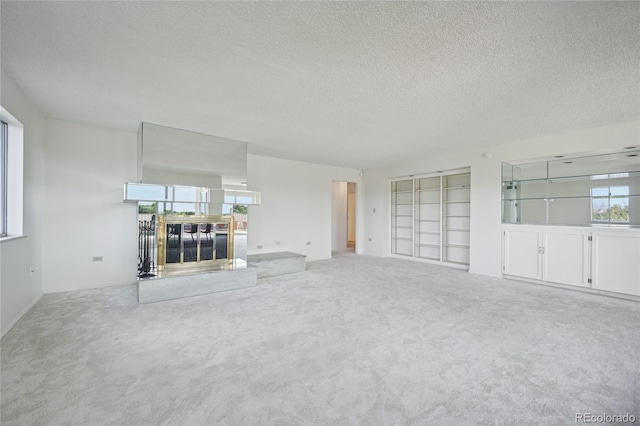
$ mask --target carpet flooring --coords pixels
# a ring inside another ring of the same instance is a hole
[[[396,259],[343,254],[326,261],[308,262],[306,272],[262,279],[257,287],[138,306],[135,285],[46,295],[1,340],[1,420],[3,425],[471,425],[565,425],[576,424],[576,413],[619,415],[630,413],[640,422],[640,303],[631,301],[476,275],[444,267]]]

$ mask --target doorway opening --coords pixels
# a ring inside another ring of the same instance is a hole
[[[356,183],[343,181],[332,181],[332,252],[350,252],[355,253],[356,241]]]

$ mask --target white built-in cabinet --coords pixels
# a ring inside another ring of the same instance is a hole
[[[626,294],[640,296],[640,230],[625,228],[600,228],[514,225],[503,227],[503,275],[568,285]]]
[[[638,146],[627,146],[619,150],[571,155],[559,155],[552,158],[519,161],[512,164],[503,163],[502,176],[503,264],[503,275],[552,283],[584,287],[594,290],[640,296],[640,160]]]
[[[592,239],[592,288],[596,289],[636,295],[640,295],[640,229],[633,229],[623,233],[618,230],[611,229],[594,232]]]
[[[470,174],[467,170],[449,174],[391,181],[391,253],[416,258],[465,266],[469,266],[470,218]]]
[[[518,226],[504,229],[504,266],[503,270],[505,274],[557,283],[589,287],[589,232],[583,229],[542,228]]]

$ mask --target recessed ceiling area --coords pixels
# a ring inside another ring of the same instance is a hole
[[[1,59],[3,67],[47,117],[135,132],[144,121],[245,142],[250,153],[324,164],[366,169],[400,162],[412,157],[473,149],[545,135],[635,120],[640,116],[640,2],[65,2],[1,2]]]

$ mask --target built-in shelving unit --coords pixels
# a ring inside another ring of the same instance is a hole
[[[392,195],[391,230],[392,253],[403,255],[412,256],[413,212],[413,180],[392,181],[391,193]]]
[[[444,223],[443,235],[444,239],[443,261],[468,265],[469,261],[470,225],[470,174],[467,173],[453,175],[443,176],[443,192],[444,207],[443,211]]]
[[[436,175],[391,181],[391,253],[433,261],[465,265],[469,265],[470,209],[470,173],[467,170],[453,174]]]
[[[502,185],[502,201],[503,223],[522,224],[583,226],[600,225],[621,225],[640,226],[640,152],[636,148],[619,152],[580,156],[561,156],[557,159],[509,164],[503,162]]]
[[[416,257],[434,260],[440,260],[441,256],[441,196],[442,192],[440,176],[417,179],[415,181],[415,222],[414,245],[414,256]]]
[[[640,152],[636,146],[585,155],[560,155],[550,159],[530,160],[511,164],[503,163],[502,182],[503,244],[503,274],[510,277],[584,288],[590,291],[636,297],[640,297],[640,194]]]

